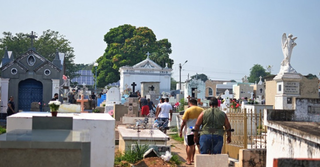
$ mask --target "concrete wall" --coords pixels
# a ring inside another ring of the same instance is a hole
[[[264,115],[266,115],[264,123],[268,127],[267,134],[267,167],[273,167],[273,160],[276,158],[316,158],[320,157],[320,137],[319,133],[320,129],[320,122],[298,122],[294,121],[297,117],[294,110],[264,110]]]
[[[268,105],[273,105],[273,107],[275,103],[276,89],[277,91],[276,87],[277,89],[276,84],[277,86],[276,81],[272,80],[269,81],[266,81],[265,97],[265,104]]]
[[[320,99],[318,98],[313,98],[315,99],[309,98],[296,98],[294,101],[295,114],[294,119],[296,121],[300,121],[315,122],[319,122],[320,120]]]
[[[267,157],[267,167],[272,167],[274,157],[275,158],[316,158],[320,157],[320,149],[319,145],[320,143],[319,136],[316,138],[318,138],[318,142],[314,142],[304,139],[307,137],[305,136],[297,136],[292,133],[289,129],[287,130],[282,131],[275,129],[271,127],[269,128],[268,126],[267,139],[267,146],[268,150]]]
[[[309,79],[305,77],[302,77],[302,79],[300,83],[301,94],[300,97],[303,98],[319,98],[318,85],[318,78]]]
[[[266,163],[266,153],[267,153],[266,149],[240,149],[239,152],[239,162],[234,166],[245,167],[265,167]]]

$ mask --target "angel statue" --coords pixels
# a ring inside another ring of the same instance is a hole
[[[297,45],[294,41],[298,38],[297,37],[293,37],[293,35],[291,34],[288,35],[288,37],[286,37],[286,33],[285,32],[282,36],[282,42],[281,40],[282,45],[282,49],[284,56],[284,58],[281,64],[283,66],[290,66],[290,61],[293,48]]]

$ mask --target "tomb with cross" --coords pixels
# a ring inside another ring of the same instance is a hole
[[[192,97],[193,97],[197,99],[198,97],[198,93],[202,92],[196,88],[192,88]]]
[[[233,97],[233,95],[229,93],[229,92],[228,88],[227,91],[226,89],[224,95],[220,96],[224,99],[224,103],[228,108],[230,105],[230,99],[234,98]]]
[[[138,85],[134,82],[131,84],[132,88],[132,92],[130,92],[130,96],[128,97],[138,97],[137,91],[136,93],[135,91],[135,87]]]

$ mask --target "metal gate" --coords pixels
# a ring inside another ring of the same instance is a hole
[[[33,79],[28,79],[23,81],[22,80],[19,84],[18,99],[18,109],[21,110],[26,111],[30,111],[32,102],[39,102],[42,104],[43,91],[43,87],[42,83]],[[42,111],[42,105],[40,105],[40,111]]]

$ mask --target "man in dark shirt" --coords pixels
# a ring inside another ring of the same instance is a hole
[[[145,97],[141,97],[139,101],[140,102],[141,114],[142,117],[148,116],[149,112],[149,108],[148,103]]]
[[[15,113],[15,106],[13,100],[13,98],[14,97],[10,96],[8,104],[7,112],[7,116],[9,116]]]
[[[51,101],[56,101],[58,98],[58,93],[55,93],[53,99],[52,97]]]
[[[91,101],[91,105],[93,108],[94,110],[96,107],[96,96],[93,91],[92,94],[90,96]]]

